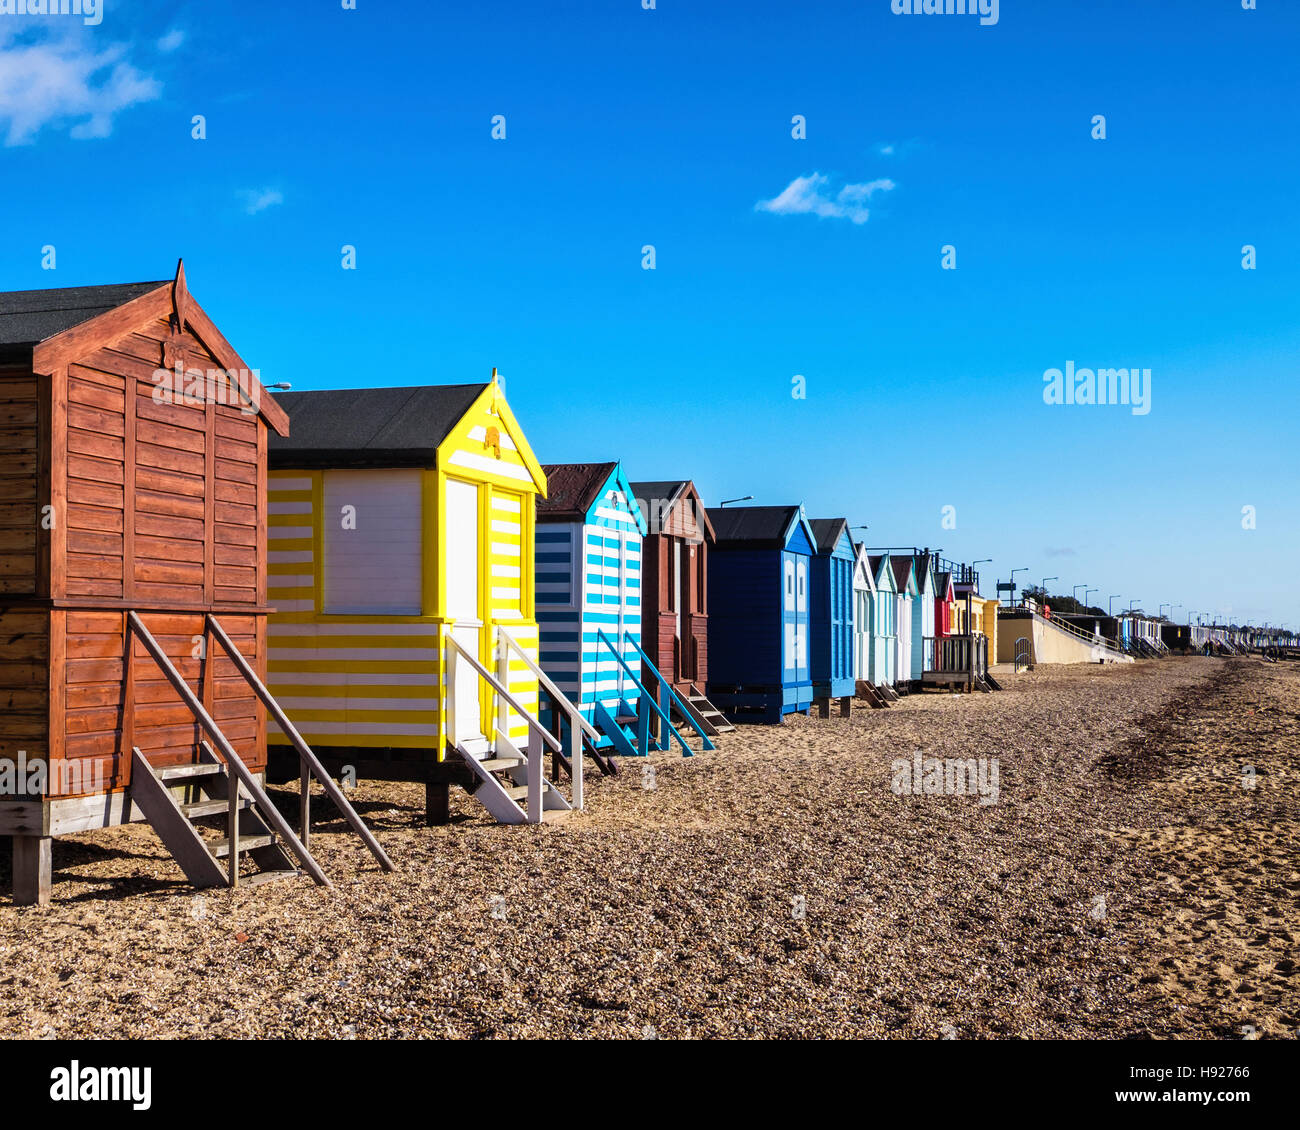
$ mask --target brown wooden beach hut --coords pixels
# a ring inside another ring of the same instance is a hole
[[[187,290],[183,266],[171,281],[0,293],[0,836],[12,836],[15,901],[42,902],[49,898],[52,837],[148,818],[191,880],[202,886],[237,881],[241,850],[265,868],[285,859],[280,845],[290,846],[312,878],[325,881],[301,843],[270,813],[259,785],[266,758],[265,648],[267,571],[267,429],[286,433],[287,417]],[[229,835],[219,843],[203,836],[202,817],[229,813]],[[231,772],[245,783],[230,796]]]

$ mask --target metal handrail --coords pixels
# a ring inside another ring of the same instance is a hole
[[[473,656],[449,633],[446,640],[447,644],[455,650],[458,659],[464,659],[493,689],[495,693],[507,702],[512,709],[523,717],[531,729],[538,733],[543,743],[556,753],[561,752],[563,747],[557,739]]]
[[[617,649],[602,630],[598,628],[597,633],[599,639],[611,652],[616,660],[644,698],[666,726],[671,734],[682,747],[684,756],[693,756],[695,751],[688,745],[672,723],[669,717],[632,671]]]
[[[698,725],[673,687],[664,677],[644,650],[625,631],[623,640],[634,648],[646,666],[654,673],[662,691],[666,693],[688,725],[698,733],[702,740],[704,749],[710,750],[717,749],[706,732]]]

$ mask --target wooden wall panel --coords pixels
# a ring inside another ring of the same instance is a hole
[[[29,374],[16,375],[0,373],[0,594],[34,595],[37,591],[37,542],[40,513],[38,503],[38,454],[37,381]]]

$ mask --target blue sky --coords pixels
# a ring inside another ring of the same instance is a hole
[[[1298,5],[1280,0],[1167,2],[1002,0],[996,26],[965,16],[894,16],[888,0],[816,3],[605,0],[452,5],[106,3],[101,22],[0,15],[0,156],[6,172],[5,290],[167,277],[183,254],[192,291],[252,366],[299,389],[473,381],[499,367],[533,447],[544,462],[622,458],[632,478],[693,477],[709,502],[742,494],[870,524],[870,544],[942,546],[947,557],[995,559],[984,575],[1088,585],[1123,599],[1300,626],[1292,564],[1300,555],[1296,460],[1300,294]],[[1043,373],[1066,365],[1152,369],[1151,410],[1043,404]],[[755,206],[800,197],[798,178],[817,187],[806,209]],[[358,270],[341,270],[342,245],[356,246]],[[1240,268],[1246,243],[1257,246],[1258,270]],[[207,140],[191,139],[192,115],[206,116]],[[942,246],[956,247],[957,270],[940,269]],[[1093,115],[1107,116],[1107,140],[1091,138]],[[56,247],[57,270],[41,270],[43,245]],[[806,117],[807,140],[791,138],[793,115]],[[656,270],[641,269],[644,244],[656,247]],[[506,116],[506,140],[490,137],[495,114]],[[794,375],[806,377],[807,399],[791,398]],[[1255,507],[1256,529],[1242,529],[1242,507]]]

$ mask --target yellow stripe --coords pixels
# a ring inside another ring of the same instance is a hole
[[[348,697],[359,698],[427,698],[439,694],[440,688],[437,678],[431,678],[428,682],[420,685],[352,684],[325,685],[319,684],[288,684],[271,681],[269,686],[277,697],[335,697],[340,692],[345,692]]]
[[[434,661],[420,660],[326,660],[320,659],[306,660],[300,659],[276,660],[273,651],[268,659],[268,672],[345,673],[349,672],[381,674],[437,674],[441,666]]]
[[[441,755],[442,741],[440,735],[377,735],[317,734],[308,729],[302,734],[310,746],[317,747],[348,746],[363,748],[382,748],[386,747],[419,749],[434,746],[439,749],[439,760],[443,759]],[[289,740],[281,734],[268,731],[267,744],[290,745]]]
[[[268,635],[268,649],[272,654],[276,649],[303,648],[333,649],[338,648],[379,648],[436,649],[438,645],[437,636],[421,636],[347,635],[322,634],[318,635],[296,636]]]

